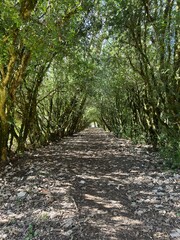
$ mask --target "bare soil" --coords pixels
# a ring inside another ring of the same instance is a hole
[[[0,240],[7,240],[123,240],[180,240],[180,174],[169,171],[163,173],[158,156],[150,150],[149,146],[139,145],[134,145],[128,140],[115,138],[112,134],[97,128],[90,128],[78,134],[34,151],[28,152],[20,158],[17,164],[9,164],[0,174]]]

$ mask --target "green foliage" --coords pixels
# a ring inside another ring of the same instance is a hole
[[[172,157],[170,161],[172,167],[178,167],[179,151],[179,147],[173,147],[179,145],[180,125],[179,111],[180,107],[179,98],[180,94],[178,58],[179,51],[177,47],[179,43],[178,37],[179,35],[177,18],[179,6],[175,0],[174,2],[164,1],[161,5],[159,1],[155,2],[141,1],[106,1],[106,26],[109,33],[109,38],[103,46],[101,61],[101,67],[99,70],[99,88],[101,89],[97,96],[97,102],[98,108],[101,114],[101,121],[109,130],[114,132],[118,136],[126,136],[137,141],[144,141],[152,145],[156,149],[165,147]],[[175,139],[169,137],[170,132]],[[165,141],[161,141],[164,137]]]
[[[34,224],[29,224],[26,235],[24,239],[25,240],[31,240],[35,238],[35,236],[36,238],[38,234],[37,233],[34,228]]]
[[[3,96],[0,107],[0,119],[3,123],[0,127],[5,135],[2,139],[7,139],[0,144],[0,154],[5,151],[5,147],[22,152],[28,146],[38,146],[56,138],[72,134],[84,128],[94,121],[103,127],[115,133],[119,137],[128,137],[137,142],[139,141],[151,144],[155,149],[159,148],[166,149],[167,155],[171,154],[172,158],[169,162],[171,167],[178,167],[179,152],[180,118],[179,112],[180,106],[179,51],[179,36],[178,15],[179,5],[177,1],[141,1],[129,0],[85,1],[57,0],[33,1],[25,9],[23,2],[10,0],[0,2],[0,80]]]
[[[180,169],[180,142],[178,141],[179,137],[174,136],[173,138],[172,135],[170,139],[167,139],[170,137],[167,137],[163,140],[168,142],[162,146],[161,149],[160,153],[163,158],[165,159],[164,166],[167,168],[176,169]],[[161,140],[162,142],[162,139]]]

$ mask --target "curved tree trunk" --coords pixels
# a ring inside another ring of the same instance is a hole
[[[25,71],[30,58],[31,52],[26,49],[21,38],[19,34],[19,30],[15,25],[12,29],[12,35],[7,36],[11,38],[12,42],[11,46],[9,46],[8,50],[7,59],[8,59],[6,63],[0,65],[0,72],[1,76],[0,81],[0,161],[6,161],[7,157],[7,146],[9,135],[8,111],[12,109],[8,109],[8,101],[13,101],[17,89],[21,83],[23,75]],[[31,0],[22,0],[21,3],[20,14],[23,20],[27,21],[37,2],[37,0],[29,1]],[[17,44],[19,47],[19,42],[23,43],[22,44],[21,48],[17,47]]]

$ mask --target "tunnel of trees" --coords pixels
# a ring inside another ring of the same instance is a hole
[[[27,149],[40,146],[58,138],[73,134],[89,126],[90,122],[97,122],[99,126],[112,132],[117,136],[129,138],[136,142],[151,144],[154,148],[164,152],[168,156],[170,166],[177,167],[180,161],[180,85],[179,68],[180,64],[179,19],[180,2],[175,0],[56,0],[1,0],[0,5],[0,163],[6,162],[11,153],[21,153]]]

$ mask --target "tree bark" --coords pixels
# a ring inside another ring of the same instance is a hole
[[[5,111],[5,104],[7,96],[7,93],[5,87],[1,86],[0,87],[0,162],[5,162],[7,157],[7,150],[8,132],[8,123]]]

